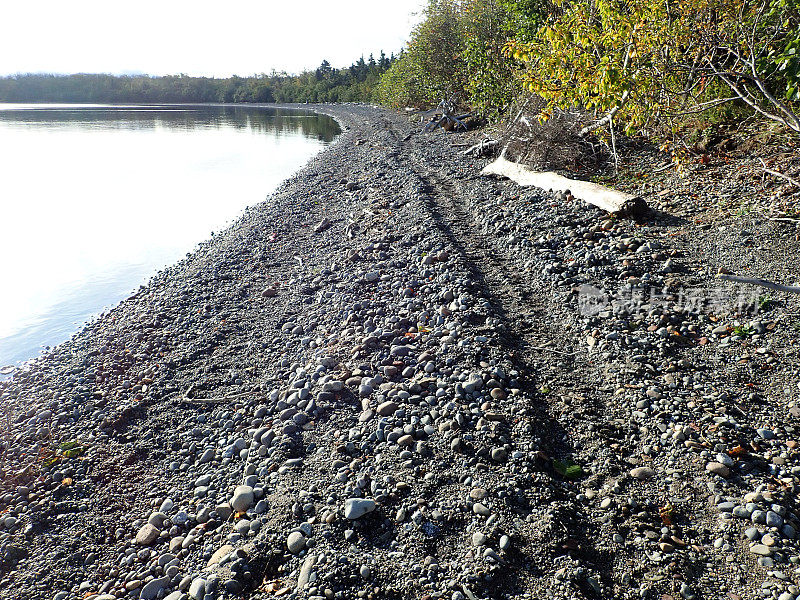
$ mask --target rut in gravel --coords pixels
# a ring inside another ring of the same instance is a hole
[[[408,160],[408,166],[420,180],[425,206],[450,244],[464,260],[467,271],[489,301],[505,328],[499,338],[520,376],[525,391],[538,400],[531,406],[534,429],[545,443],[551,456],[563,459],[576,454],[569,434],[556,416],[560,411],[548,402],[546,395],[538,391],[542,384],[536,363],[542,360],[542,353],[570,366],[548,376],[549,384],[566,393],[586,390],[586,381],[602,376],[583,361],[578,364],[569,348],[554,348],[563,338],[563,329],[553,318],[547,288],[539,281],[531,281],[531,275],[520,272],[518,266],[493,250],[478,230],[471,209],[462,202],[468,196],[458,180],[439,174],[420,160],[416,151],[400,152]],[[594,550],[593,538],[599,531],[599,523],[594,523],[583,515],[566,515],[560,515],[570,526],[554,550],[559,553],[568,550],[588,564],[607,581],[611,580],[612,560]],[[530,571],[520,563],[515,565],[518,576],[525,577],[521,571]],[[598,422],[604,421],[603,407],[595,405],[599,409]],[[535,563],[547,557],[528,555]],[[402,139],[401,146],[408,142]]]

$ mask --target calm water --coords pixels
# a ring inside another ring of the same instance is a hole
[[[161,268],[181,258],[198,243],[236,218],[246,206],[258,203],[340,132],[333,119],[309,112],[249,107],[194,106],[106,106],[0,105],[0,367],[15,364],[38,355],[44,347],[65,341],[89,318],[121,300]]]

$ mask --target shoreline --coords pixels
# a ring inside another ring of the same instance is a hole
[[[14,379],[0,383],[4,421],[0,510],[0,596],[11,598],[143,598],[352,598],[603,598],[716,597],[725,592],[749,599],[767,580],[776,595],[790,594],[800,559],[794,498],[800,458],[794,449],[798,420],[794,299],[782,295],[768,312],[706,302],[715,288],[734,297],[739,290],[713,279],[716,267],[743,267],[760,247],[762,276],[791,273],[797,259],[782,253],[790,232],[769,221],[748,221],[749,246],[739,230],[656,213],[643,223],[608,218],[595,208],[505,181],[477,176],[485,161],[463,156],[450,146],[472,134],[426,135],[405,117],[375,107],[348,105],[301,106],[340,120],[341,136],[235,222]]]
[[[71,331],[64,331],[68,325],[60,321],[46,322],[47,317],[52,317],[57,311],[44,314],[45,323],[44,327],[39,327],[46,335],[37,336],[29,331],[34,327],[25,327],[11,332],[5,340],[7,361],[0,362],[0,380],[11,377],[14,372],[25,370],[27,364],[41,357],[52,348],[67,341],[88,323],[128,297],[116,296],[116,302],[111,302],[106,298],[107,304],[97,304],[92,313],[72,323]],[[140,278],[120,278],[120,288],[129,282],[128,295],[134,293],[139,286],[144,284],[160,271],[172,266],[172,261],[181,260],[183,253],[179,252],[177,256],[170,256],[170,262],[153,262],[151,271],[142,270]],[[272,106],[265,104],[247,105],[253,111],[259,111],[263,109],[285,111],[304,111],[308,117],[318,114],[301,105],[284,104]],[[217,103],[213,104],[161,104],[135,105],[151,109],[159,107],[169,109],[180,107],[187,108],[195,107],[234,108],[241,105]],[[290,171],[283,179],[264,191],[260,196],[251,199],[254,204],[262,202],[264,197],[269,197],[274,189],[294,173]],[[80,104],[81,107],[90,106],[109,109],[128,108],[134,105],[112,104]],[[72,312],[87,313],[83,309],[93,310],[88,302],[84,305],[66,307]],[[326,136],[320,135],[320,147],[317,152],[333,142]],[[236,220],[244,207],[231,214],[224,226]],[[332,133],[335,128],[341,133],[341,121],[334,119],[336,126],[330,126]],[[207,242],[205,238],[184,249],[191,252],[197,244]],[[52,333],[56,328],[61,335],[67,334],[69,338],[57,337]],[[41,322],[37,313],[36,323]],[[24,105],[13,105],[18,109]],[[294,169],[299,170],[304,163]],[[28,350],[32,352],[25,358]]]

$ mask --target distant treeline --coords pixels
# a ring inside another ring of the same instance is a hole
[[[182,75],[153,77],[144,75],[120,76],[100,74],[49,75],[45,74],[25,74],[0,78],[0,102],[21,103],[43,102],[50,103],[231,103],[347,102],[374,101],[377,84],[382,74],[388,70],[395,61],[395,55],[388,57],[382,51],[377,61],[371,54],[367,60],[362,57],[348,68],[335,69],[325,60],[317,69],[296,75],[276,72],[248,77],[213,78]]]

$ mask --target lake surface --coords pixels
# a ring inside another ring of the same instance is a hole
[[[0,105],[0,368],[35,357],[46,347],[66,341],[86,320],[122,300],[160,269],[184,257],[196,245],[234,220],[246,207],[264,200],[277,186],[338,135],[339,129],[334,119],[307,111],[252,107],[170,105],[157,106]]]

